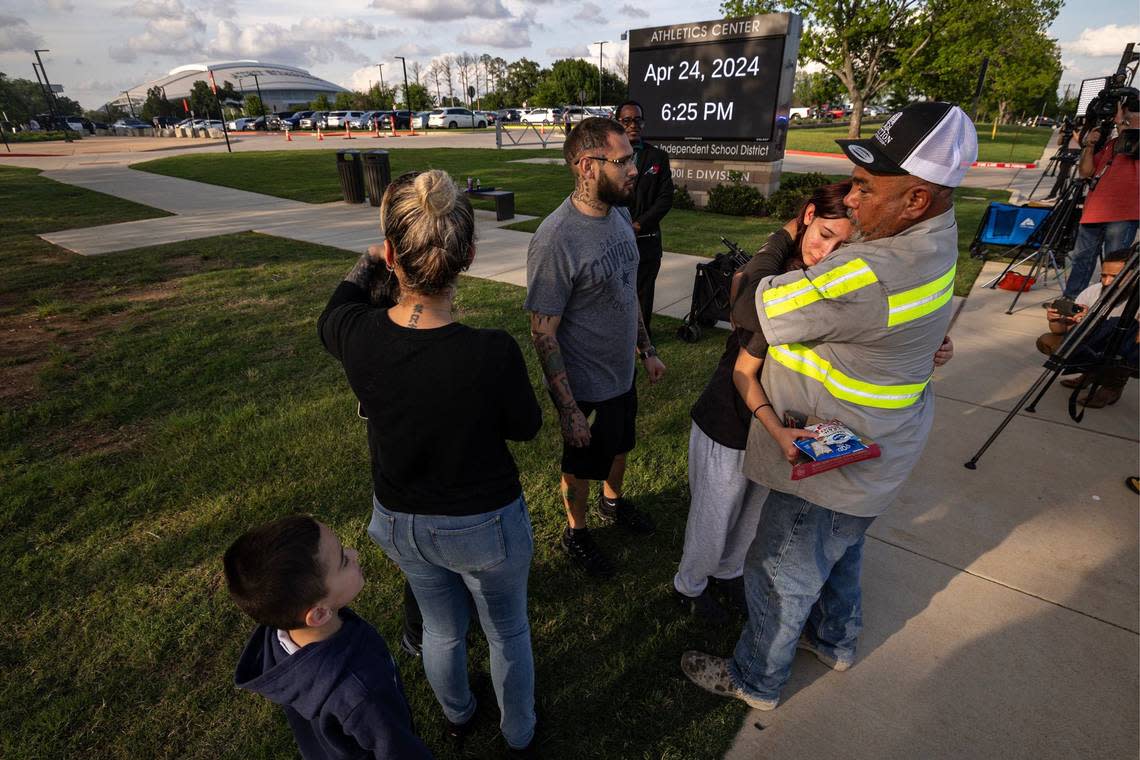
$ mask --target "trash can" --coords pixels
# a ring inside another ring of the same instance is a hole
[[[364,186],[368,191],[368,202],[374,206],[380,206],[380,199],[384,197],[384,190],[392,180],[392,165],[388,158],[388,150],[365,150],[364,155]]]
[[[338,172],[344,201],[351,204],[359,204],[364,202],[364,191],[362,167],[359,150],[342,149],[337,151],[336,159]]]

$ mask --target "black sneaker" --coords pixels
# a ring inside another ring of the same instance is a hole
[[[508,743],[506,746],[506,757],[521,760],[537,760],[540,756],[538,752],[539,738],[538,731],[539,727],[536,723],[535,733],[531,741],[526,747],[518,748],[511,747]]]
[[[715,600],[707,587],[698,597],[691,597],[683,594],[671,585],[672,592],[684,611],[688,614],[699,619],[703,622],[711,624],[723,624],[728,622],[728,614],[722,606]]]
[[[592,576],[603,578],[610,578],[614,572],[614,567],[610,560],[601,552],[586,529],[577,530],[572,534],[568,528],[562,533],[561,544],[562,548],[567,552],[573,565]]]
[[[747,615],[748,611],[743,578],[739,577],[731,579],[710,578],[711,583],[719,593],[726,606],[738,613]]]
[[[631,533],[642,535],[648,535],[654,533],[656,527],[654,521],[647,515],[635,507],[629,500],[620,497],[612,502],[599,494],[598,505],[599,511],[603,521],[615,524]]]
[[[468,718],[466,723],[453,723],[447,720],[447,739],[455,749],[462,750],[463,746],[467,739],[475,729],[475,720],[479,715],[479,705],[476,704],[474,713]]]

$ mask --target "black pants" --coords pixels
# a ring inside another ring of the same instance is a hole
[[[652,335],[650,324],[652,315],[655,290],[655,283],[661,266],[662,256],[660,245],[655,246],[656,251],[646,251],[644,246],[639,245],[640,253],[636,283],[638,297],[645,327],[652,341]]]

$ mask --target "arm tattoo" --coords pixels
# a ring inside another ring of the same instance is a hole
[[[544,372],[551,395],[557,409],[561,412],[575,410],[577,405],[572,393],[557,338],[542,328],[548,328],[553,318],[532,312],[531,317],[531,338]]]
[[[344,280],[353,283],[357,285],[366,291],[370,291],[375,269],[377,264],[366,251],[358,260],[351,270],[345,275]]]

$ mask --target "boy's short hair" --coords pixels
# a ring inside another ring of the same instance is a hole
[[[293,515],[248,529],[226,551],[223,560],[228,589],[235,603],[257,623],[278,629],[287,630],[305,627],[305,613],[326,595],[325,572],[319,560],[320,524],[309,515]]]
[[[581,121],[572,129],[563,146],[564,158],[568,165],[572,165],[575,159],[585,150],[606,146],[610,134],[625,135],[624,130],[618,122],[612,119],[597,117],[590,117]]]
[[[1126,262],[1133,251],[1131,248],[1122,248],[1110,252],[1106,252],[1103,256],[1102,263],[1114,262]]]

